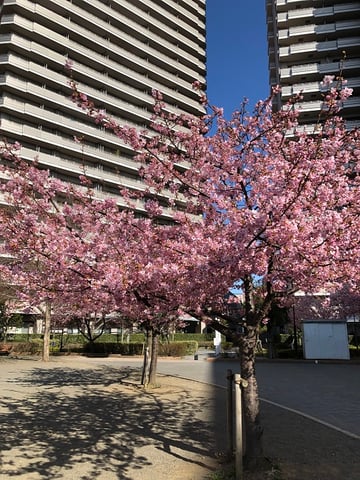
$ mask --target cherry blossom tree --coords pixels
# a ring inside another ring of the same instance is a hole
[[[324,123],[319,123],[312,136],[307,134],[297,125],[296,97],[282,112],[272,113],[272,97],[258,103],[253,114],[247,114],[245,104],[227,121],[219,108],[211,106],[200,91],[200,99],[209,110],[203,118],[175,114],[163,102],[160,93],[154,92],[155,112],[150,131],[140,132],[117,123],[94,105],[72,80],[73,100],[100,124],[126,142],[136,151],[140,174],[148,187],[142,200],[148,209],[145,218],[135,218],[130,206],[121,212],[113,201],[83,200],[84,196],[73,190],[65,197],[79,200],[65,202],[56,221],[57,204],[53,205],[40,230],[38,219],[44,217],[41,210],[34,215],[31,207],[22,220],[38,234],[23,241],[24,247],[33,243],[42,263],[46,252],[50,260],[46,286],[36,274],[41,299],[62,285],[63,295],[73,302],[76,291],[80,307],[84,290],[93,293],[95,301],[122,311],[128,318],[137,317],[155,329],[165,321],[171,321],[184,311],[204,319],[239,345],[241,375],[249,385],[244,390],[247,457],[249,465],[256,464],[263,457],[258,392],[255,370],[256,341],[261,323],[267,320],[272,304],[282,305],[295,291],[313,292],[323,287],[333,292],[340,285],[359,278],[359,244],[357,230],[359,211],[359,131],[347,131],[336,110],[349,94],[349,90],[332,87],[332,79],[324,79],[331,89],[324,99]],[[168,198],[167,208],[172,211],[173,224],[159,225],[162,209],[156,197]],[[39,185],[36,201],[50,195],[51,201],[65,186],[56,183],[47,193],[42,188],[50,179],[44,180]],[[229,304],[227,291],[234,286],[242,291],[243,301]],[[19,178],[13,176],[6,188],[17,192]],[[28,184],[32,186],[38,177],[31,169],[33,177]],[[19,205],[25,200],[20,194]]]
[[[149,372],[144,383],[155,383],[158,337],[170,320],[173,324],[178,316],[178,308],[169,300],[168,287],[180,273],[179,262],[172,261],[174,254],[166,245],[165,229],[153,223],[153,217],[157,210],[150,199],[144,203],[149,218],[137,218],[131,206],[126,210],[120,210],[114,200],[108,199],[104,201],[94,198],[88,181],[85,177],[81,180],[86,188],[82,191],[51,177],[50,173],[40,169],[37,163],[30,165],[20,159],[16,151],[21,147],[3,145],[2,156],[8,163],[1,169],[7,181],[1,186],[8,208],[1,210],[3,246],[5,254],[11,255],[11,261],[2,266],[3,274],[7,274],[9,283],[13,284],[20,298],[42,310],[45,320],[44,359],[49,360],[50,313],[56,314],[58,321],[76,320],[80,330],[92,344],[100,334],[93,334],[94,317],[102,319],[100,331],[104,328],[107,314],[118,311],[124,316],[146,330],[149,335]]]
[[[155,114],[150,131],[137,133],[134,129],[118,124],[103,111],[99,111],[84,93],[80,93],[75,82],[71,80],[74,101],[100,124],[128,143],[138,152],[137,159],[141,164],[140,173],[150,189],[156,193],[171,192],[169,202],[178,231],[177,239],[170,240],[167,246],[177,252],[177,260],[184,270],[180,281],[171,283],[171,295],[181,308],[207,320],[213,327],[224,333],[240,346],[241,375],[249,384],[244,390],[247,456],[250,464],[262,457],[258,391],[255,373],[255,348],[259,327],[268,317],[271,305],[282,305],[289,296],[299,290],[312,293],[322,287],[331,291],[350,279],[359,276],[359,243],[356,231],[359,217],[359,130],[347,131],[337,112],[351,92],[340,80],[334,83],[332,78],[326,77],[323,85],[329,89],[324,98],[322,115],[313,133],[309,135],[298,125],[296,104],[302,100],[298,95],[280,112],[272,113],[272,97],[257,104],[253,114],[247,114],[245,103],[228,121],[220,108],[211,106],[201,93],[200,99],[209,110],[203,118],[175,114],[164,104],[160,93],[155,91]],[[244,301],[235,309],[226,304],[226,291],[233,285],[242,290]],[[186,207],[179,212],[177,205],[185,199]],[[262,286],[260,299],[258,286],[259,278]]]
[[[360,314],[360,296],[358,290],[354,291],[349,285],[345,284],[339,289],[331,292],[321,291],[306,295],[299,292],[294,296],[294,306],[296,310],[296,320],[298,324],[305,320],[313,320],[315,319],[319,321],[323,320],[327,321],[332,320],[346,320]]]
[[[8,164],[2,166],[2,172],[7,180],[1,187],[7,207],[0,210],[1,220],[2,253],[7,254],[7,261],[1,265],[2,274],[17,296],[19,300],[26,301],[29,306],[36,306],[43,314],[45,322],[43,360],[49,361],[49,345],[51,312],[55,313],[71,304],[73,314],[87,315],[95,310],[100,311],[110,309],[113,304],[111,295],[92,286],[99,281],[100,272],[94,266],[94,238],[86,224],[90,217],[83,215],[84,200],[91,205],[91,198],[49,176],[49,172],[40,170],[36,165],[29,165],[17,156],[18,145],[8,147],[5,143],[2,150],[2,156]],[[77,220],[82,218],[82,224]]]

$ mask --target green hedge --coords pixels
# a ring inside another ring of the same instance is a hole
[[[180,332],[182,333],[175,333],[174,335],[170,335],[170,338],[174,340],[175,341],[193,340],[199,342],[203,341],[206,342],[213,342],[214,337],[214,333],[205,334],[195,333],[186,333]]]
[[[360,358],[360,346],[358,349],[356,346],[352,345],[350,345],[349,349],[350,353],[350,357],[353,358]]]
[[[98,341],[92,344],[90,343],[85,344],[83,351],[86,354],[108,354],[133,355],[143,355],[144,343],[132,343],[98,342]],[[159,356],[182,356],[194,354],[198,348],[197,342],[193,341],[183,341],[181,342],[159,343]]]
[[[7,334],[7,341],[10,342],[20,342],[27,343],[33,341],[41,340],[43,336],[39,334]]]
[[[83,349],[84,353],[103,353],[110,354],[133,355],[141,355],[143,352],[143,343],[128,343],[104,342],[100,342],[96,341],[95,343],[86,343]]]
[[[32,355],[41,354],[42,350],[42,343],[40,342],[17,342],[11,344],[11,353],[14,354],[27,354]]]
[[[198,346],[202,348],[209,349],[213,349],[215,348],[213,340],[211,341],[198,341]]]
[[[300,347],[297,352],[295,350],[291,349],[284,349],[277,352],[277,355],[279,359],[290,359],[299,358],[299,359],[303,358],[303,353]]]
[[[164,356],[176,356],[181,357],[187,355],[193,355],[198,349],[198,342],[194,340],[187,341],[176,341],[168,343],[164,343],[159,345],[159,355]]]
[[[213,345],[214,334],[200,334],[178,333],[171,334],[167,337],[172,341],[196,341],[200,344],[209,345]],[[50,335],[52,340],[60,343],[61,338],[63,344],[84,344],[88,341],[80,334],[65,334],[55,333]],[[8,340],[12,342],[25,342],[43,338],[43,335],[39,334],[8,334]],[[98,339],[103,343],[119,343],[121,339],[121,334],[115,334],[105,333]],[[131,343],[141,343],[145,341],[145,333],[133,333],[128,335],[124,334],[123,339],[126,343],[128,338]]]

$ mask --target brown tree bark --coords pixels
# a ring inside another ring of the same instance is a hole
[[[144,356],[142,373],[141,384],[142,385],[146,387],[148,385],[149,381],[149,377],[151,358],[151,350],[152,336],[152,332],[149,328],[146,331],[146,339],[144,351]]]
[[[48,362],[50,358],[50,343],[51,321],[51,306],[50,302],[47,302],[45,307],[44,326],[43,348],[42,360],[45,362]]]
[[[256,466],[264,460],[262,439],[263,429],[260,422],[260,413],[258,387],[255,372],[255,358],[257,334],[257,326],[247,326],[247,334],[240,338],[240,355],[241,377],[248,382],[247,387],[243,388],[243,404],[245,435],[245,466],[250,469]]]
[[[157,364],[158,359],[159,343],[159,333],[153,330],[152,334],[151,345],[151,359],[149,373],[149,385],[152,386],[156,386]]]

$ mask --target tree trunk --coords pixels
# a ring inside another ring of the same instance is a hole
[[[277,358],[276,357],[275,336],[275,327],[272,326],[272,325],[270,321],[267,326],[267,331],[268,351],[268,358],[271,359]]]
[[[157,365],[158,358],[159,344],[159,335],[157,332],[153,331],[152,335],[151,350],[151,358],[149,374],[149,385],[154,386],[156,385]]]
[[[146,342],[144,352],[144,357],[142,374],[141,385],[146,386],[147,386],[149,382],[150,366],[151,360],[152,330],[147,330],[146,333]]]
[[[243,404],[245,431],[245,467],[252,469],[264,460],[263,452],[262,439],[263,429],[260,423],[258,386],[255,374],[255,357],[257,333],[257,326],[247,326],[247,334],[240,338],[240,353],[241,377],[248,382],[248,386],[243,389]]]
[[[48,362],[50,358],[50,343],[51,321],[51,306],[50,302],[46,302],[45,315],[44,331],[43,344],[43,352],[42,359],[44,362]]]

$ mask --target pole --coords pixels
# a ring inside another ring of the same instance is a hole
[[[236,480],[242,480],[243,476],[243,455],[242,420],[242,411],[241,378],[240,374],[234,374],[235,392],[235,464]]]
[[[295,309],[295,305],[293,305],[293,327],[294,343],[294,347],[296,358],[297,356],[298,352],[298,348],[297,331],[296,322]]]
[[[227,373],[227,423],[228,445],[228,453],[229,459],[232,458],[234,449],[234,441],[233,434],[234,436],[233,421],[233,414],[234,416],[233,407],[233,378],[234,378],[232,370],[228,368]]]

